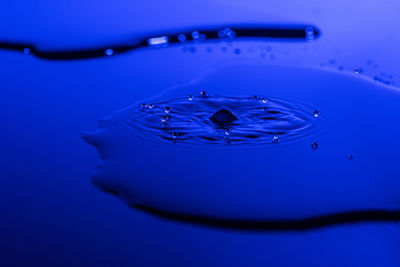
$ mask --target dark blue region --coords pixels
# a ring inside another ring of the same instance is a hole
[[[155,46],[162,47],[166,45],[193,42],[203,42],[208,40],[233,39],[241,39],[245,38],[256,39],[263,39],[268,38],[301,41],[315,40],[321,33],[316,27],[308,25],[282,26],[264,25],[221,25],[223,26],[189,28],[178,31],[172,31],[160,32],[157,34],[149,34],[148,36],[134,37],[130,42],[90,48],[67,50],[42,50],[32,43],[24,43],[5,41],[0,41],[0,49],[11,50],[18,51],[22,53],[31,54],[41,59],[54,60],[70,60],[94,58],[109,56],[120,54],[143,48]],[[165,42],[153,46],[148,40],[155,39],[162,37]],[[233,32],[235,36],[221,36],[221,30],[227,30]],[[180,37],[184,35],[184,40]],[[198,38],[197,33],[201,35]],[[201,36],[205,36],[204,40]]]

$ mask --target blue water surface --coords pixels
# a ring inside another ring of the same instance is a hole
[[[135,36],[166,29],[235,23],[290,24],[308,24],[317,26],[321,31],[320,39],[310,42],[290,42],[278,40],[254,40],[190,44],[158,49],[142,49],[120,55],[112,53],[107,57],[70,61],[46,61],[24,52],[1,50],[0,110],[3,115],[0,143],[0,211],[0,266],[399,266],[399,223],[394,221],[346,223],[302,230],[260,230],[224,228],[158,217],[125,204],[139,204],[169,212],[232,219],[290,220],[361,209],[399,210],[397,154],[399,127],[397,123],[398,101],[399,54],[395,52],[400,40],[397,32],[399,4],[394,1],[341,1],[319,3],[287,1],[276,3],[254,0],[250,1],[208,1],[183,3],[179,1],[113,2],[70,1],[66,3],[34,1],[2,3],[0,20],[4,26],[0,34],[1,41],[33,43],[42,49],[77,49],[125,43]],[[258,94],[310,105],[310,118],[314,123],[314,107],[321,113],[319,118],[326,124],[321,132],[316,131],[287,145],[281,137],[279,144],[236,148],[234,142],[228,147],[224,142],[218,149],[180,144],[168,140],[153,142],[134,134],[123,134],[116,128],[98,142],[103,144],[101,152],[90,146],[81,138],[81,132],[92,132],[99,128],[99,119],[108,118],[120,123],[126,108],[149,100],[198,94],[201,90],[228,97]],[[101,186],[116,191],[126,191],[118,197],[99,190]],[[107,157],[106,165],[101,165],[101,156]]]

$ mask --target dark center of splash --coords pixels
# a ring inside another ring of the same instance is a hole
[[[222,109],[213,114],[210,118],[211,121],[216,124],[222,126],[233,122],[238,119],[236,117],[231,111],[230,111],[226,109]]]
[[[207,145],[215,147],[222,146],[234,146],[273,145],[289,143],[313,135],[315,131],[320,128],[323,118],[314,116],[314,111],[319,109],[291,100],[262,97],[235,97],[212,95],[203,98],[201,94],[196,98],[192,95],[168,98],[157,102],[149,103],[135,104],[120,114],[116,127],[130,134],[153,141],[165,141],[180,145],[187,145],[203,147]]]

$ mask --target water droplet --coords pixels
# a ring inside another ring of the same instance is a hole
[[[193,31],[191,34],[192,39],[195,40],[199,39],[200,37],[200,33],[197,31]]]
[[[274,135],[272,141],[272,143],[276,143],[275,144],[279,143],[279,139],[278,135]]]
[[[188,96],[188,101],[191,102],[193,101],[193,96],[191,95]]]
[[[146,107],[146,104],[142,103],[140,106],[142,109]]]
[[[152,109],[154,107],[153,104],[152,105],[151,103],[147,105],[147,107],[148,109]]]
[[[110,48],[105,50],[105,54],[106,56],[110,56],[114,55],[114,50]]]
[[[204,91],[201,91],[200,94],[202,97],[206,97],[207,95],[208,94]]]
[[[172,118],[168,115],[165,115],[161,117],[161,122],[166,123],[167,122]]]
[[[258,99],[258,95],[254,95],[254,97],[253,95],[254,99]]]
[[[356,69],[354,70],[355,74],[359,74],[360,70],[359,72],[359,69]]]
[[[313,40],[315,37],[315,32],[313,27],[306,27],[305,32],[306,38],[309,40]]]
[[[178,137],[178,133],[176,132],[171,132],[169,133],[173,139],[176,139]]]
[[[349,154],[348,157],[349,160],[353,160],[353,155]]]
[[[231,30],[229,30],[226,35],[227,35],[228,38],[232,39],[236,37],[236,32],[235,32]]]
[[[231,144],[231,139],[229,137],[225,137],[224,142],[229,145]]]
[[[311,144],[311,148],[314,150],[316,150],[318,148],[318,144],[314,142],[314,143]]]
[[[318,111],[314,111],[313,113],[313,117],[316,118],[318,118],[320,116],[320,112]]]
[[[218,31],[218,37],[221,38],[231,38],[231,39],[236,37],[236,33],[229,28],[224,28],[226,29],[222,29]]]
[[[184,34],[179,34],[177,38],[180,42],[182,42],[186,41],[186,35]]]
[[[164,112],[168,114],[169,112],[170,114],[171,108],[167,106],[164,108]]]
[[[268,102],[268,99],[265,97],[263,97],[261,101],[264,105],[265,104]]]
[[[231,134],[232,129],[231,128],[228,128],[227,130],[226,128],[225,135],[228,136]]]
[[[30,53],[30,49],[28,48],[24,48],[23,52],[24,52],[25,55],[29,55]]]

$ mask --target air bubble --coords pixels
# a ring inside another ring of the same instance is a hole
[[[143,103],[139,106],[143,109],[146,107],[146,104]]]
[[[268,99],[265,97],[263,97],[261,101],[264,105],[265,104],[268,102]]]
[[[232,129],[231,128],[228,128],[227,130],[226,128],[225,135],[228,136],[231,134]]]
[[[316,111],[313,112],[313,116],[314,118],[318,118],[320,116],[320,112],[316,110]]]
[[[168,114],[169,112],[170,114],[171,108],[167,106],[164,108],[164,112]]]
[[[355,74],[359,74],[360,70],[359,72],[359,69],[356,69],[354,70]]]
[[[353,155],[349,154],[348,157],[349,160],[353,160]]]
[[[188,97],[188,101],[190,102],[194,101],[192,100],[194,99],[192,95],[189,95]]]
[[[206,97],[207,95],[206,91],[201,91],[200,94],[202,97]]]
[[[24,52],[25,55],[29,55],[30,53],[30,49],[28,48],[24,48],[23,52]]]
[[[105,50],[105,54],[106,56],[110,56],[114,55],[114,50],[110,48]]]
[[[314,142],[314,143],[311,144],[311,148],[314,150],[316,150],[318,148],[318,144]]]
[[[148,104],[147,107],[149,109],[151,109],[155,106],[152,104]]]
[[[274,135],[272,141],[272,143],[276,143],[275,144],[279,143],[279,139],[278,135]]]

